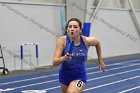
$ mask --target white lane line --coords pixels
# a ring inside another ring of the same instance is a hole
[[[108,83],[98,86],[89,88],[84,90],[85,91],[93,90],[94,89],[106,86],[118,83],[125,81],[134,79],[139,78],[140,78],[140,75],[137,76],[128,78],[120,80],[113,82]]]
[[[6,90],[9,91],[21,88],[30,87],[30,86],[41,85],[42,84],[54,82],[59,80],[57,79],[54,80],[43,82],[36,83],[23,86],[11,88],[9,88],[7,89],[9,90],[5,89],[5,92]],[[90,79],[86,81],[91,81],[97,79],[96,77],[95,79]],[[52,88],[54,87],[50,88],[48,89],[54,89]],[[125,71],[128,72],[130,71]],[[126,72],[121,72],[124,73]],[[98,77],[101,78],[102,78],[102,77]],[[136,70],[138,70],[137,68]],[[132,71],[134,71],[133,69]],[[116,75],[115,73],[114,75]],[[102,76],[104,77],[106,76]],[[118,74],[119,74],[119,73],[118,72]],[[58,86],[57,85],[57,87],[58,87]],[[44,90],[44,89],[43,88],[43,90]]]
[[[135,87],[130,89],[128,89],[117,93],[126,93],[126,92],[134,90],[140,88],[140,86]]]
[[[45,78],[55,76],[59,75],[57,74],[53,74],[51,75],[50,75],[38,77],[27,79],[14,81],[10,82],[2,83],[0,85],[4,85],[16,83],[27,81],[31,81],[32,80]],[[129,67],[129,65],[125,66],[119,67],[118,68],[108,69],[107,71],[118,69],[126,67]],[[92,72],[86,74],[88,75],[95,74],[96,73],[100,73],[100,71],[95,71],[97,72]],[[130,66],[134,66],[138,64],[132,64],[134,65],[130,65]]]
[[[107,66],[119,65],[124,64],[128,64],[132,62],[133,63],[131,64],[135,64],[133,62],[137,62],[140,61],[140,59],[136,60],[132,60],[126,61],[122,61],[118,63],[111,62],[114,64],[110,64],[106,66],[109,67]],[[97,66],[96,67],[92,67],[85,69],[88,70],[94,69],[99,67]]]
[[[60,86],[55,86],[57,87],[53,87],[46,89],[42,89],[47,91],[50,90],[60,88]]]
[[[117,73],[117,74],[121,74],[128,73],[133,71],[140,70],[140,69],[134,69],[136,70],[126,71],[121,73]],[[46,89],[42,89],[45,90],[50,90],[55,89],[61,87],[59,86],[55,86],[57,87],[53,87]],[[94,81],[92,80],[99,79],[97,78],[93,79],[86,80],[89,82],[90,81]],[[104,75],[103,77],[99,77],[100,80],[100,78],[105,78]],[[114,75],[116,75],[115,73]],[[37,85],[36,83],[35,85]]]
[[[58,74],[54,74],[50,75],[44,76],[32,78],[21,80],[13,81],[11,82],[1,83],[0,86],[3,85],[11,84],[16,83],[27,81],[39,79],[46,78],[54,76],[58,76]],[[116,68],[106,70],[109,71],[114,70],[126,67],[134,66],[138,64],[134,64],[132,65],[129,66],[129,65]],[[96,72],[87,73],[87,75],[95,74],[96,73],[100,73],[100,71],[96,71]],[[128,61],[131,62],[137,61],[139,60],[135,60],[133,61]],[[114,64],[112,64],[108,66],[114,65]],[[127,62],[128,63],[126,60],[125,64]],[[124,63],[124,62],[123,61],[123,63]],[[115,64],[115,65],[116,65],[117,64]]]
[[[87,80],[88,82],[91,81],[103,78],[111,76],[114,76],[118,74],[122,74],[131,72],[135,71],[140,70],[140,69],[134,69],[136,70],[126,71],[121,73],[111,74],[113,75],[104,76],[97,78],[89,79]],[[46,91],[54,89],[61,87],[59,86],[55,87],[53,87],[46,89],[42,89],[44,90],[48,90]]]
[[[18,89],[22,88],[29,87],[37,85],[45,84],[46,83],[50,83],[55,81],[59,81],[58,80],[57,78],[56,80],[54,80],[43,82],[36,83],[23,86],[11,88],[3,89],[3,91],[9,91]]]
[[[116,70],[117,69],[129,67],[134,66],[140,65],[140,63],[138,64],[136,64],[124,66],[111,69],[107,69],[106,71]],[[101,72],[102,71],[95,71],[97,72],[92,72],[86,74],[89,75]]]
[[[119,73],[113,74],[112,75],[104,76],[97,78],[90,79],[86,80],[89,81],[87,82],[99,79],[104,78],[111,76],[113,76],[121,74],[127,73],[135,71],[140,70],[140,68],[138,69],[132,70]],[[51,87],[53,88],[43,89],[44,90],[51,90],[57,88],[55,87]],[[61,86],[56,86],[59,88]]]
[[[91,90],[94,89],[101,87],[106,86],[117,83],[121,82],[126,81],[129,79],[129,80],[137,78],[139,78],[140,76],[136,76],[134,77],[125,79],[113,82],[105,84],[98,86],[89,88],[84,90],[85,91]],[[50,90],[55,89],[61,87],[59,86],[55,86],[57,87],[53,87],[46,89],[42,89],[47,91]]]
[[[136,69],[135,69],[122,72],[113,74],[108,75],[100,77],[89,79],[86,81],[91,81],[100,79],[113,76],[124,74],[136,71],[140,70],[140,68]]]
[[[12,88],[12,90],[18,89],[17,88],[23,88],[23,87],[34,86],[35,85],[46,83],[46,82],[41,82],[41,83],[29,84],[29,85],[21,86],[21,87],[15,87],[15,88]],[[50,80],[54,82],[54,81],[57,81],[58,79],[55,79],[55,80]],[[128,66],[123,66],[123,67],[128,67]],[[138,64],[134,64],[133,66]],[[112,70],[112,69],[109,69],[109,70]],[[99,73],[100,71],[97,71]],[[121,67],[117,68],[118,69]],[[91,73],[88,73],[91,74]],[[9,87],[8,90],[9,90]],[[95,74],[93,73],[93,74]],[[132,65],[131,65],[132,66]],[[116,69],[116,68],[115,68]],[[12,82],[11,82],[12,83]],[[47,82],[48,83],[48,82]]]
[[[22,82],[27,81],[38,79],[50,77],[59,75],[57,74],[53,74],[51,75],[43,76],[32,78],[21,80],[14,81],[10,82],[1,83],[0,86],[3,85],[9,84]]]
[[[121,88],[121,90],[125,88],[126,89],[131,88],[129,87],[133,87],[137,85],[140,85],[140,82],[136,82],[136,83],[124,86],[120,88],[118,88],[111,90],[104,92],[107,93],[114,93],[115,92],[120,90]],[[119,92],[117,92],[117,93],[118,93]]]

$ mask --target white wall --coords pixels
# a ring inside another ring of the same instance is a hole
[[[125,55],[139,53],[140,53],[140,35],[137,30],[133,20],[129,11],[127,10],[119,10],[103,9],[99,9],[97,15],[92,24],[90,36],[94,36],[100,40],[102,45],[102,51],[104,59],[105,57],[109,57],[116,56]],[[89,49],[89,58],[97,58],[96,52],[94,47]],[[137,18],[140,23],[140,12],[137,12]]]
[[[67,20],[69,20],[71,18],[77,18],[81,20],[83,23],[85,19],[85,13],[87,0],[66,0],[67,8]]]
[[[128,1],[129,0],[103,0],[103,2],[101,6],[102,7],[115,8],[125,8],[129,9],[130,7]],[[135,9],[140,9],[140,0],[131,0],[133,4]],[[96,6],[98,4],[99,0],[91,0],[93,2],[90,4]],[[89,1],[89,0],[88,0],[88,1]]]
[[[60,14],[60,7],[63,7],[63,5],[55,5],[57,6],[52,5],[48,5],[42,4],[44,5],[38,4],[14,4],[10,3],[4,4],[5,3],[0,3],[0,43],[2,44],[4,56],[6,67],[10,70],[20,69],[21,68],[20,63],[21,65],[20,54],[20,44],[25,43],[30,43],[35,42],[39,43],[39,66],[43,66],[50,65],[52,64],[52,60],[56,41],[59,35],[62,35],[61,23]],[[33,46],[29,46],[31,47],[26,47],[24,48],[25,60],[28,61],[24,63],[24,68],[31,68],[34,67],[30,65],[31,63],[36,66],[35,51],[35,47]],[[2,66],[2,62],[0,62],[0,66]],[[17,56],[15,57],[14,58],[14,53]],[[16,68],[15,66],[16,63]]]
[[[39,43],[39,66],[44,66],[51,65],[56,41],[59,36],[55,36],[58,35],[62,35],[62,29],[61,20],[60,10],[61,5],[53,6],[55,5],[35,4],[14,4],[10,3],[4,4],[0,3],[0,33],[1,31],[0,38],[0,43],[2,44],[6,66],[9,70],[11,70],[20,69],[21,64],[20,55],[20,44],[25,43],[30,43],[35,42]],[[122,11],[122,10],[100,9],[95,20],[94,20],[92,24],[90,36],[94,36],[100,40],[102,45],[102,49],[103,57],[108,57],[124,55],[131,54],[140,53],[140,37],[134,24],[133,19],[132,19],[129,11],[128,10]],[[24,53],[25,51],[25,60],[28,61],[24,63],[25,68],[31,68],[31,63],[36,66],[35,60],[36,62],[36,60],[34,56],[35,54],[34,47],[29,46],[31,47],[26,47]],[[78,11],[79,14],[75,14],[77,16],[83,21],[84,17],[85,9],[87,14],[85,20],[87,21],[89,20],[89,16],[91,13],[91,11],[84,8],[86,5],[83,7],[78,4],[80,3],[75,3],[77,4],[73,4],[73,9],[77,9],[73,12]],[[96,54],[95,49],[93,46],[89,51],[89,58],[97,58]],[[140,24],[140,12],[135,13]],[[67,18],[71,17],[71,15],[67,15]],[[2,62],[0,62],[0,67],[2,64]]]
[[[50,3],[65,3],[65,0],[2,0],[0,1],[7,2],[5,1],[11,2],[15,1],[18,2],[16,1],[25,2],[35,2],[39,3],[37,2]]]

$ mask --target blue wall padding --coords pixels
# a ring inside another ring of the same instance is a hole
[[[88,37],[90,34],[90,29],[91,23],[89,22],[85,22],[83,25],[82,33],[83,35]]]

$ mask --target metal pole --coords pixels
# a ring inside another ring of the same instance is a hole
[[[39,64],[38,61],[38,44],[35,45],[36,49],[36,57],[37,67],[37,69]]]
[[[131,8],[132,12],[130,13],[132,13],[132,17],[136,26],[136,27],[138,31],[140,36],[140,26],[137,20],[137,19],[134,8],[132,4],[132,1],[130,0],[128,0],[128,2]]]
[[[100,6],[101,5],[103,0],[100,0],[93,13],[91,17],[90,18],[90,23],[92,23],[94,18],[96,15]]]
[[[20,54],[21,60],[21,69],[23,69],[23,45],[21,45],[20,48],[20,53],[21,55]]]

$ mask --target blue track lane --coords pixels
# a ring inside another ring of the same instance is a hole
[[[85,90],[84,89],[84,93],[140,93],[140,58],[130,58],[132,59],[127,59],[111,61],[105,62],[105,63],[107,66],[107,71],[103,73],[99,71],[98,64],[94,64],[96,63],[86,65],[87,75],[88,75],[87,86]],[[58,79],[58,70],[50,70],[52,71],[45,72],[41,72],[37,74],[33,74],[21,76],[14,77],[8,78],[0,79],[0,89],[5,90],[8,88],[13,89],[5,92],[7,93],[21,93],[21,91],[26,90],[47,90],[47,93],[61,93],[61,89],[59,85],[60,85]]]

